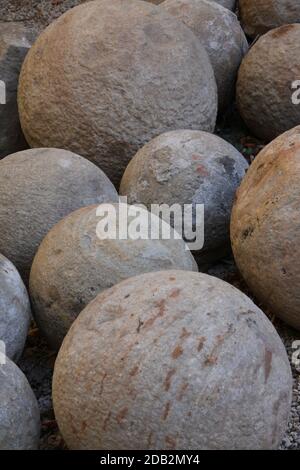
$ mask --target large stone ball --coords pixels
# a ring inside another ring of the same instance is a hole
[[[300,301],[299,297],[300,281],[300,273],[298,259],[300,255],[299,240],[299,213],[300,197],[299,193],[300,177],[300,125],[279,137],[262,150],[252,164],[237,193],[237,198],[233,208],[231,224],[231,237],[233,250],[237,264],[243,276],[256,296],[275,314],[296,328],[300,330]]]
[[[0,341],[4,342],[5,346],[6,355],[14,361],[18,360],[22,354],[25,343],[30,322],[31,313],[29,300],[27,292],[19,273],[10,261],[0,254]]]
[[[22,126],[27,139],[32,147],[44,146],[65,148],[80,154],[98,164],[114,182],[118,183],[129,160],[143,144],[162,132],[180,127],[213,131],[217,112],[217,94],[214,74],[206,51],[191,31],[181,22],[161,9],[149,3],[133,0],[97,0],[80,5],[64,14],[43,32],[29,52],[22,69],[19,88],[19,107]]]
[[[26,378],[19,368],[7,357],[1,355],[0,372],[0,450],[33,450],[38,449],[40,432],[40,416],[38,404],[34,394]]]
[[[293,88],[300,75],[300,58],[297,47],[300,43],[300,24],[291,24],[270,31],[259,39],[253,46],[244,59],[239,71],[237,85],[237,101],[239,110],[245,122],[253,133],[263,140],[270,141],[282,133],[300,123],[300,105],[293,101]]]
[[[214,71],[218,89],[218,94],[219,112],[224,111],[233,100],[234,96],[237,73],[242,60],[248,49],[248,43],[236,15],[229,10],[219,5],[212,1],[202,0],[166,0],[160,6],[183,22],[193,31],[205,48],[209,56]]]
[[[0,224],[1,228],[0,247],[0,252],[13,262],[22,275],[23,279],[27,281],[33,257],[40,243],[52,226],[62,218],[77,208],[91,204],[118,200],[117,192],[111,183],[102,171],[89,161],[68,151],[57,149],[31,149],[8,156],[0,161]]]
[[[124,174],[121,184],[120,191],[122,195],[127,195],[129,203],[145,204],[150,211],[151,204],[181,204],[192,204],[196,211],[196,204],[204,204],[204,247],[196,252],[200,267],[225,254],[230,244],[229,235],[230,214],[235,193],[248,167],[246,160],[232,145],[215,135],[200,131],[180,130],[166,133],[154,139],[144,146],[130,162]],[[200,221],[193,219],[193,229],[196,233]]]
[[[197,270],[197,265],[182,239],[172,239],[168,240],[158,239],[100,239],[97,234],[97,225],[101,219],[97,215],[97,206],[90,206],[75,211],[56,225],[44,239],[33,262],[30,279],[30,292],[36,320],[40,328],[50,343],[55,349],[59,348],[64,337],[75,319],[88,303],[101,291],[116,284],[125,279],[145,272],[174,269]],[[126,204],[112,206],[117,216],[117,226],[122,225],[122,209],[128,211],[128,227],[133,219]],[[159,226],[160,220],[157,216],[151,215],[151,221],[153,225]],[[149,213],[143,209],[142,217],[148,220]],[[111,211],[109,218],[112,223],[114,216]]]
[[[35,38],[35,32],[27,28],[21,23],[11,22],[0,22],[0,117],[1,126],[0,129],[0,158],[17,151],[28,147],[21,130],[17,102],[17,88],[21,66],[28,51]]]
[[[242,293],[223,281],[207,275],[183,271],[164,271],[157,273],[150,273],[129,279],[102,293],[86,308],[73,325],[64,341],[55,365],[53,391],[55,415],[64,438],[71,449],[156,449],[272,449],[278,447],[287,424],[291,400],[292,378],[286,351],[273,326],[264,314]]]
[[[300,22],[300,5],[299,1],[291,0],[239,0],[239,9],[241,21],[244,29],[247,35],[253,38],[257,36],[265,33],[270,30],[286,24],[296,23]]]

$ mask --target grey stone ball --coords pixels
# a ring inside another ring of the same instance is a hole
[[[100,294],[91,302],[74,323],[64,341],[55,365],[53,384],[54,410],[59,427],[69,448],[74,449],[122,450],[145,449],[163,450],[174,449],[224,450],[229,449],[277,449],[287,426],[292,394],[292,377],[286,351],[274,327],[260,309],[248,298],[234,287],[218,279],[204,274],[182,271],[164,271],[157,273],[150,273],[131,278]]]
[[[144,204],[150,209],[151,204],[194,204],[204,204],[204,244],[203,249],[195,253],[201,269],[205,269],[207,262],[211,262],[225,254],[229,247],[229,229],[231,209],[235,193],[248,167],[246,160],[232,145],[215,135],[200,131],[178,130],[163,134],[151,141],[142,148],[130,162],[123,176],[120,189],[120,194],[127,197],[130,204]],[[194,220],[193,229],[198,229]]]
[[[20,357],[23,351],[29,327],[31,315],[30,303],[27,291],[19,274],[15,267],[10,261],[0,254],[0,341],[4,342],[6,355],[12,360],[16,362]]]
[[[69,213],[78,208],[89,204],[113,201],[118,201],[118,196],[116,190],[103,172],[88,160],[68,151],[57,149],[30,149],[6,157],[0,161],[0,224],[1,228],[0,247],[0,252],[12,262],[19,271],[23,279],[27,282],[32,261],[35,253],[41,241],[53,225]]]
[[[20,22],[0,22],[0,78],[1,82],[0,87],[0,120],[1,124],[0,133],[0,159],[11,153],[24,149],[28,147],[21,130],[17,102],[17,90],[19,77],[21,66],[28,51],[35,38],[35,34],[33,30],[27,28]]]
[[[118,283],[123,280],[141,273],[170,269],[197,270],[197,265],[182,239],[165,240],[99,239],[96,232],[100,218],[97,214],[97,206],[91,206],[75,211],[57,224],[48,234],[43,241],[35,257],[32,267],[30,278],[30,291],[36,322],[52,347],[59,348],[72,323],[89,302],[95,298],[99,292]],[[114,205],[118,219],[116,224],[121,225],[122,215],[118,205]],[[151,222],[158,227],[160,220],[157,216],[151,215]],[[149,214],[145,209],[143,217],[148,218]],[[133,218],[129,216],[128,227]],[[113,215],[109,214],[109,219],[113,221]]]
[[[241,64],[237,82],[237,102],[240,113],[245,122],[254,135],[267,142],[272,140],[284,132],[294,127],[300,123],[300,105],[293,102],[293,83],[300,78],[300,57],[296,45],[300,44],[300,24],[292,24],[273,29],[264,35],[253,45]]]
[[[283,134],[266,146],[257,156],[238,190],[236,200],[233,208],[231,222],[231,238],[233,251],[236,262],[242,275],[256,297],[274,314],[300,331],[300,300],[299,296],[300,282],[300,269],[298,260],[300,255],[299,241],[300,171],[299,149],[300,145],[300,126],[297,127]]]
[[[40,428],[40,416],[38,404],[35,396],[25,376],[19,368],[7,357],[1,356],[0,371],[0,450],[36,450],[39,444]]]
[[[300,23],[300,4],[298,0],[239,0],[239,11],[242,24],[247,35],[253,38],[259,35],[264,34],[268,31],[286,24],[296,23]]]
[[[248,49],[248,42],[237,18],[236,15],[229,10],[211,1],[203,0],[165,0],[161,5],[167,12],[173,15],[191,29],[205,48],[207,52],[214,70],[216,80],[218,89],[218,95],[219,113],[224,112],[234,99],[236,79],[238,70],[242,60]]]
[[[217,93],[214,75],[207,53],[192,32],[183,24],[160,8],[143,1],[131,0],[99,0],[82,4],[68,11],[53,23],[40,35],[27,56],[22,69],[19,86],[18,99],[22,128],[31,147],[58,147],[73,151],[95,162],[117,185],[129,160],[143,144],[162,132],[180,127],[214,131],[217,111]]]

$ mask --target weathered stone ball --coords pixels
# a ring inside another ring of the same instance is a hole
[[[21,130],[17,102],[17,89],[20,70],[25,57],[35,37],[34,31],[25,27],[21,22],[0,22],[0,117],[1,126],[0,131],[0,158],[4,157],[9,154],[28,147]]]
[[[33,262],[30,279],[30,291],[36,322],[48,341],[55,349],[59,348],[64,337],[75,319],[88,303],[96,297],[99,292],[129,277],[148,272],[168,269],[197,270],[196,262],[182,239],[172,239],[168,240],[158,239],[121,239],[99,238],[98,224],[101,220],[97,213],[97,206],[90,206],[75,211],[57,224],[48,234],[43,241]],[[125,204],[115,205],[113,207],[117,216],[117,226],[121,227],[123,215],[122,211],[130,208]],[[157,216],[151,215],[151,223],[159,228],[160,220]],[[146,222],[150,214],[143,208],[142,216]],[[128,228],[133,220],[133,214],[128,213]],[[110,212],[108,221],[113,222],[114,214]],[[103,206],[103,213],[107,210]]]
[[[166,11],[182,21],[192,30],[205,48],[207,52],[214,70],[216,80],[218,89],[218,95],[219,113],[225,111],[229,104],[233,101],[237,74],[239,68],[242,60],[248,49],[248,42],[237,18],[231,11],[212,1],[202,0],[165,0],[161,5]]]
[[[26,378],[20,369],[7,357],[1,355],[0,372],[0,450],[33,450],[38,449],[40,432],[40,416],[38,404],[34,394]]]
[[[200,131],[178,130],[163,134],[151,141],[142,148],[130,162],[123,176],[120,189],[121,194],[128,197],[128,202],[132,204],[145,204],[150,211],[151,204],[180,204],[183,208],[184,204],[192,204],[196,214],[196,204],[204,204],[204,245],[202,249],[196,251],[197,258],[200,267],[224,255],[230,245],[229,236],[230,214],[235,193],[248,167],[246,160],[232,145],[215,135]],[[199,236],[198,228],[202,221],[193,219],[193,230]]]
[[[231,237],[233,250],[236,261],[241,273],[257,298],[275,314],[294,327],[300,330],[300,301],[298,293],[300,288],[300,274],[298,260],[300,255],[299,242],[299,211],[300,197],[298,189],[300,182],[300,164],[299,160],[300,136],[300,125],[277,138],[261,151],[252,164],[237,193],[237,198],[233,208],[231,224]]]
[[[69,213],[78,208],[89,204],[113,201],[118,201],[118,196],[116,190],[103,172],[88,160],[68,151],[57,149],[31,149],[8,156],[0,161],[0,224],[1,228],[0,247],[0,252],[10,260],[16,266],[26,283],[34,255],[41,241],[53,225]]]
[[[65,339],[55,365],[53,385],[54,408],[59,427],[70,449],[155,449],[274,449],[278,447],[287,424],[291,400],[292,378],[286,351],[272,324],[250,299],[233,287],[221,280],[204,274],[173,270],[146,274],[128,279],[97,296],[76,320]]]
[[[259,39],[253,46],[242,62],[238,75],[237,88],[237,102],[239,110],[245,122],[251,131],[258,137],[266,141],[270,141],[287,130],[294,127],[300,123],[300,109],[296,95],[294,100],[293,95],[297,90],[292,88],[298,84],[296,82],[300,75],[300,58],[297,45],[300,44],[300,24],[291,24],[270,31]]]
[[[20,357],[23,351],[31,318],[31,312],[29,299],[27,291],[19,274],[15,267],[10,261],[0,254],[0,339],[5,345],[5,354],[11,359],[16,362]]]
[[[129,160],[143,144],[162,132],[177,128],[189,128],[213,131],[217,112],[217,93],[214,75],[207,53],[196,37],[183,23],[156,6],[149,3],[135,0],[97,0],[80,5],[70,10],[49,26],[40,36],[28,54],[22,69],[19,88],[19,107],[22,126],[27,139],[32,147],[59,147],[73,151],[93,161],[117,184]]]
[[[300,2],[293,0],[239,0],[239,8],[240,18],[244,29],[247,35],[253,38],[259,35],[264,34],[268,31],[283,25],[300,22]]]

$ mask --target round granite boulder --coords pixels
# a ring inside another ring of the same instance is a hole
[[[89,161],[64,149],[30,149],[6,157],[0,161],[0,224],[1,228],[0,247],[0,252],[10,260],[16,267],[25,281],[27,282],[33,258],[40,243],[52,226],[62,218],[77,208],[90,204],[114,201],[118,201],[118,195],[113,185],[102,171]]]
[[[189,28],[159,7],[137,0],[99,0],[82,4],[68,11],[53,23],[40,35],[26,58],[20,77],[18,99],[22,128],[31,147],[58,147],[73,151],[95,162],[117,185],[129,160],[143,144],[162,132],[181,127],[214,131],[217,111],[217,92],[214,74],[206,51]]]
[[[235,288],[221,280],[204,274],[173,270],[145,274],[128,279],[98,295],[77,318],[65,339],[56,360],[53,383],[53,395],[55,415],[61,432],[70,449],[124,450],[263,449],[277,449],[287,426],[292,394],[292,376],[285,348],[272,324],[250,299]]]

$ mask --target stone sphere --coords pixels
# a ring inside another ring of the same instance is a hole
[[[6,355],[15,362],[19,359],[23,351],[30,323],[31,313],[29,298],[26,289],[18,272],[14,266],[10,261],[0,254],[0,341],[4,342]]]
[[[40,428],[40,416],[38,404],[34,394],[25,376],[19,368],[7,357],[1,355],[0,372],[0,450],[36,450],[39,444]]]
[[[300,301],[299,297],[300,281],[300,272],[297,260],[300,255],[299,240],[299,211],[300,197],[299,193],[300,177],[300,125],[279,137],[262,150],[252,164],[237,193],[237,198],[233,208],[231,224],[231,236],[233,252],[238,266],[243,276],[257,298],[275,314],[294,327],[300,330]]]
[[[36,321],[40,329],[54,348],[58,350],[64,337],[75,319],[88,303],[96,297],[99,292],[129,277],[148,272],[169,269],[197,270],[197,266],[193,257],[182,239],[163,240],[101,239],[97,236],[97,225],[101,219],[97,215],[97,206],[91,206],[75,211],[57,224],[48,234],[43,241],[33,262],[30,279],[30,292]],[[122,213],[119,205],[114,205],[118,219],[118,227],[122,222]],[[158,226],[160,222],[159,218],[153,215],[151,222]],[[143,209],[143,216],[148,218],[149,213]],[[123,208],[128,209],[128,205],[122,204]],[[113,220],[112,212],[108,217]],[[129,218],[128,227],[133,217]]]
[[[32,30],[25,27],[22,23],[12,22],[0,22],[0,120],[1,124],[0,133],[0,158],[4,157],[9,154],[28,147],[21,130],[17,102],[17,88],[21,66],[28,51],[35,38],[35,34]]]
[[[129,160],[143,144],[162,132],[180,127],[213,131],[217,112],[217,94],[215,78],[207,53],[196,37],[183,23],[156,6],[149,3],[135,0],[97,0],[80,5],[70,10],[49,26],[39,37],[27,56],[21,72],[19,88],[19,108],[22,126],[27,139],[32,147],[58,147],[73,151],[93,161],[117,184]]]
[[[202,0],[166,0],[161,5],[166,11],[185,23],[194,33],[205,48],[207,52],[214,70],[218,91],[218,95],[219,113],[225,111],[228,106],[233,100],[235,92],[235,87],[238,70],[242,60],[248,49],[248,42],[237,18],[234,13],[212,1]]]
[[[229,236],[230,214],[235,193],[248,167],[246,160],[232,145],[215,135],[200,131],[178,130],[163,134],[151,141],[142,148],[130,162],[124,174],[121,184],[120,193],[128,197],[128,202],[132,204],[145,204],[150,211],[151,204],[194,204],[204,204],[204,247],[195,253],[200,267],[224,255],[230,246]],[[194,220],[192,229],[196,231],[199,221]]]
[[[300,5],[299,1],[291,0],[239,0],[239,8],[240,18],[244,29],[247,35],[253,38],[259,35],[264,34],[270,30],[283,25],[300,22]]]
[[[102,171],[89,161],[68,151],[57,149],[31,149],[8,156],[0,161],[0,224],[1,228],[0,247],[0,252],[14,263],[25,281],[27,280],[34,255],[41,241],[53,225],[69,213],[78,208],[89,204],[113,201],[118,201],[118,196],[116,190]]]
[[[259,39],[250,50],[243,61],[239,71],[237,85],[237,102],[239,110],[246,124],[255,135],[265,141],[270,141],[284,132],[300,123],[300,106],[294,103],[293,94],[297,92],[292,88],[300,75],[300,57],[296,45],[300,44],[300,23],[281,27],[270,31]],[[294,97],[299,99],[299,95]]]
[[[53,384],[54,410],[59,427],[70,449],[117,449],[121,450],[148,449],[160,450],[165,449],[274,449],[278,447],[287,424],[291,400],[292,378],[286,351],[271,322],[244,294],[223,281],[204,274],[173,270],[146,274],[131,278],[98,295],[76,320],[65,339],[55,365]]]

